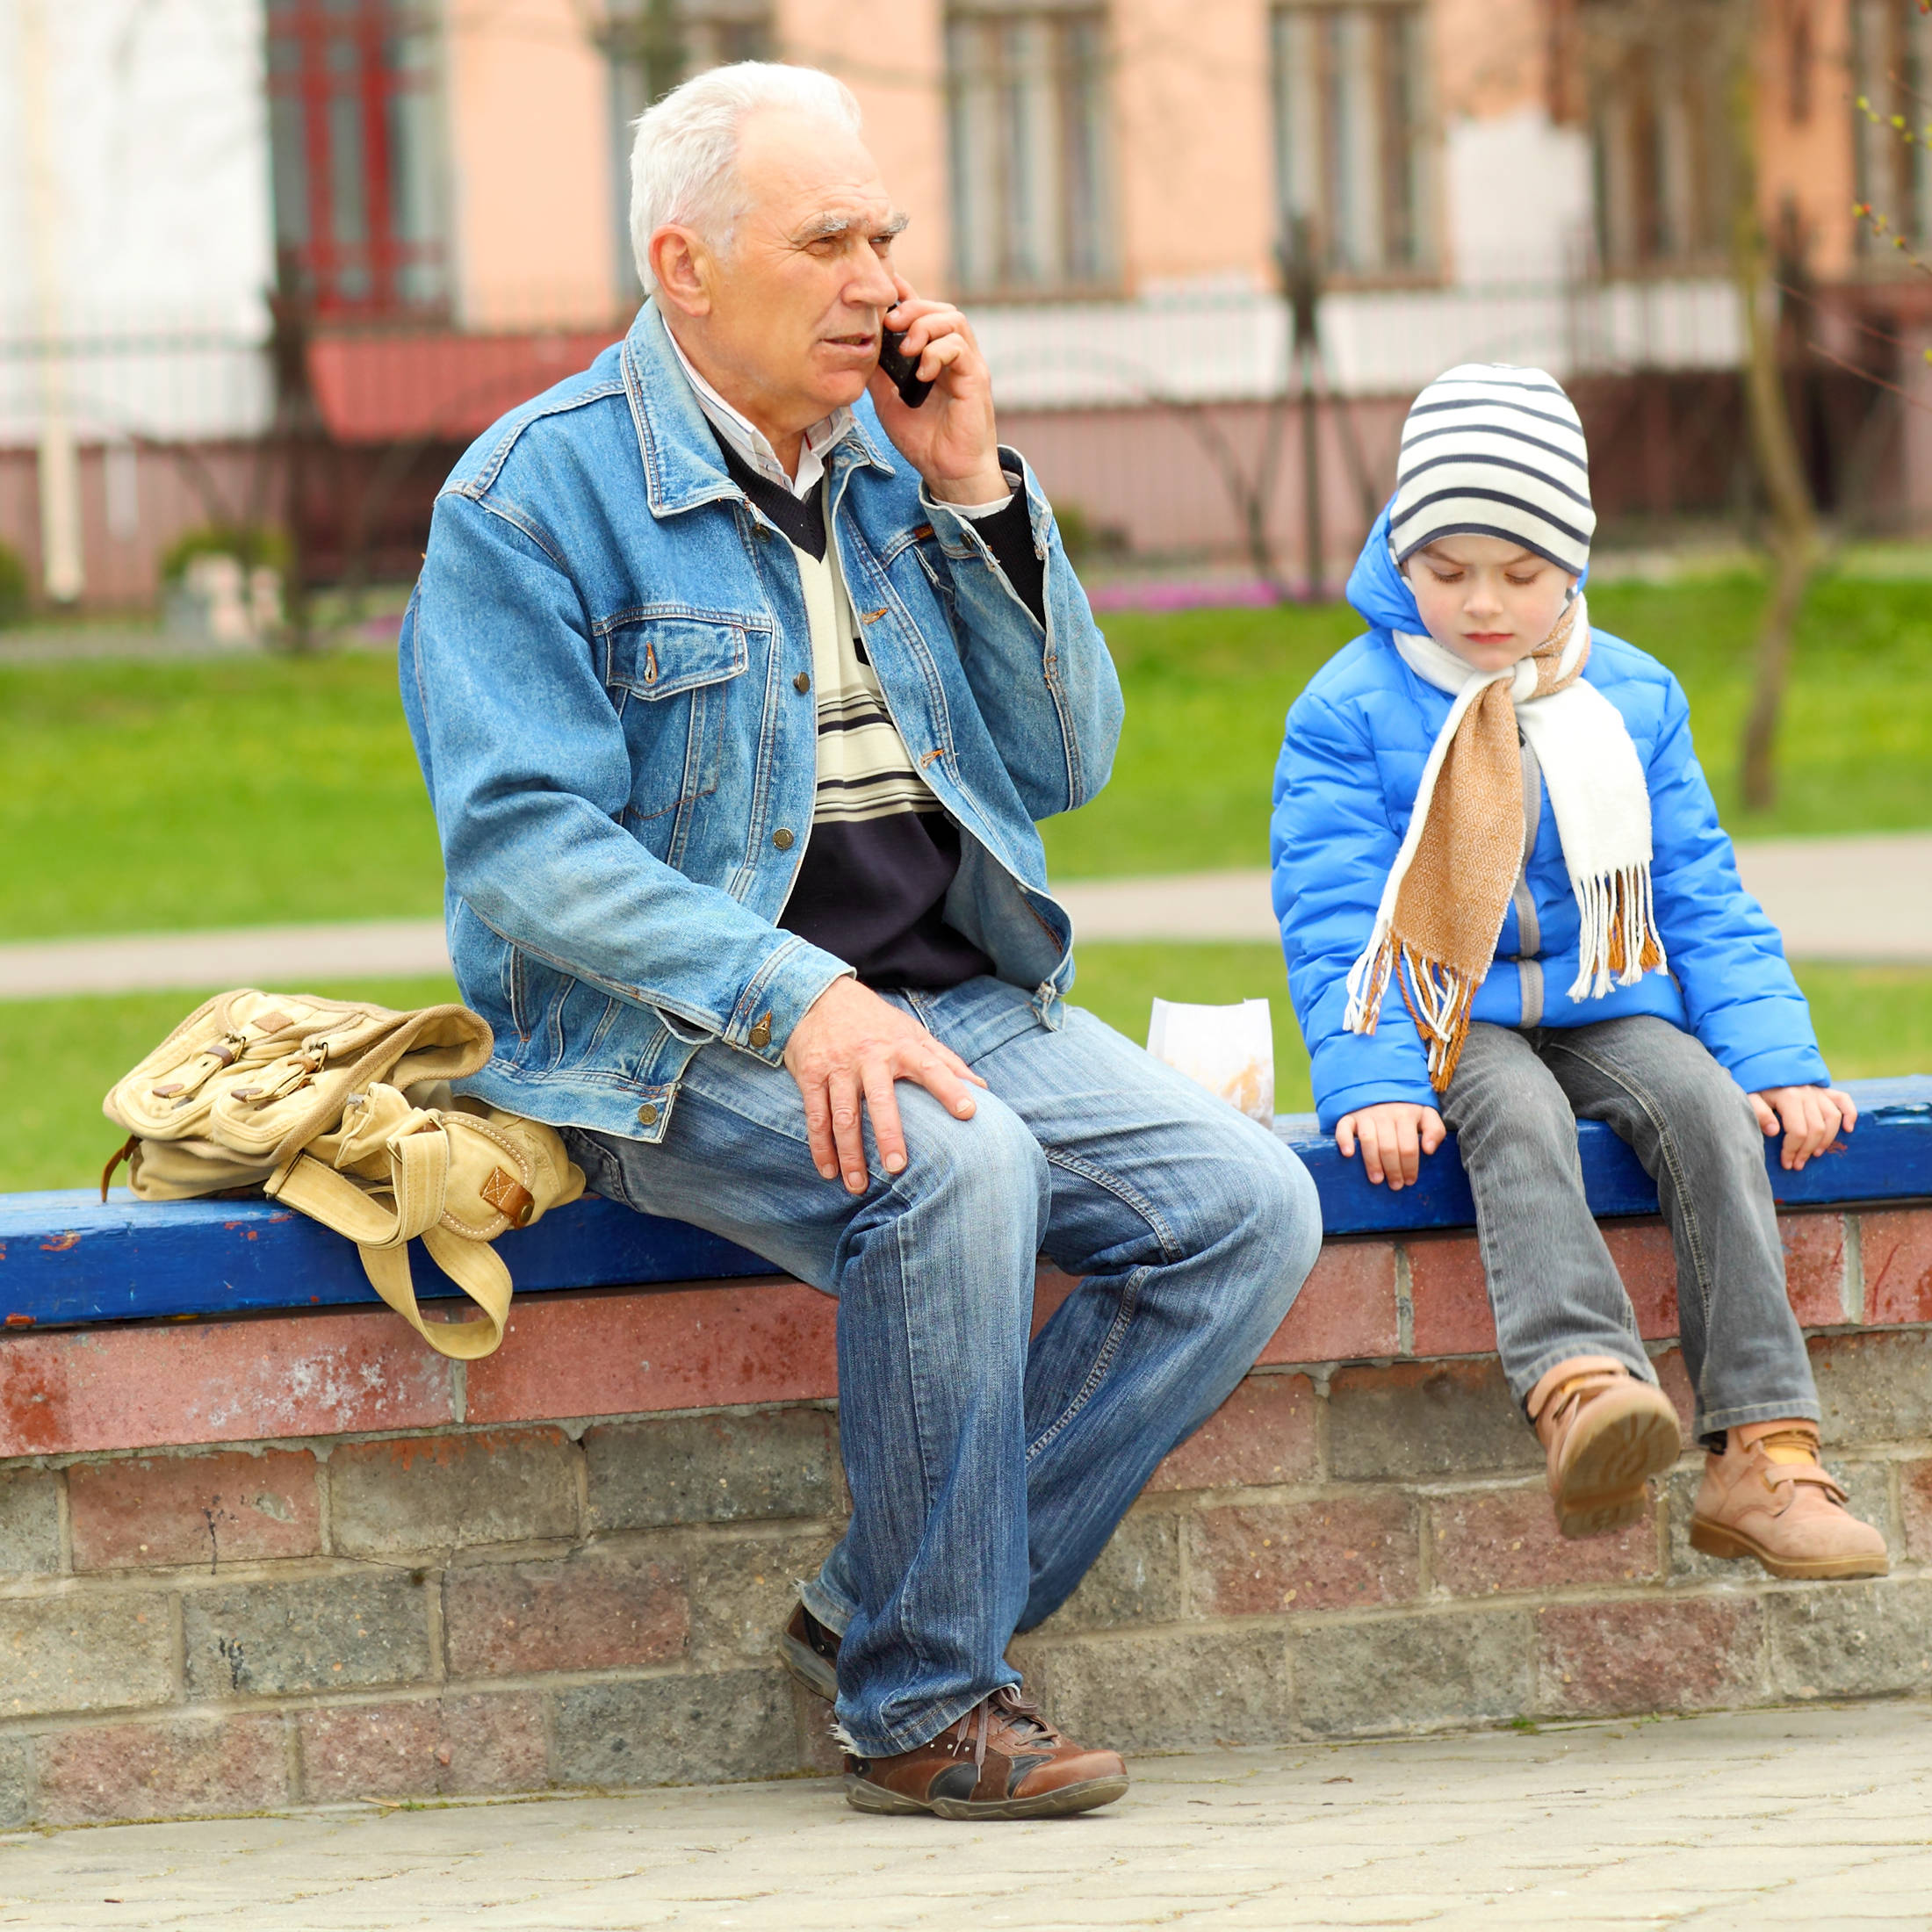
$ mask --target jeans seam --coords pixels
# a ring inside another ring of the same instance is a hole
[[[1042,1150],[1048,1162],[1086,1179],[1108,1193],[1140,1216],[1155,1234],[1160,1244],[1162,1263],[1173,1266],[1186,1258],[1185,1252],[1171,1229],[1153,1204],[1124,1182],[1096,1164],[1066,1150],[1042,1143]]]
[[[1100,1388],[1119,1352],[1136,1308],[1140,1287],[1152,1271],[1151,1265],[1144,1265],[1129,1275],[1121,1294],[1121,1305],[1081,1388],[1059,1416],[1026,1451],[1026,1459],[1029,1463],[1070,1426]]]
[[[1691,1252],[1705,1338],[1711,1331],[1712,1294],[1698,1215],[1689,1194],[1675,1141],[1668,1124],[1653,1107],[1647,1096],[1613,1069],[1570,1043],[1553,1041],[1548,1050],[1567,1053],[1594,1070],[1635,1101],[1658,1133],[1661,1152],[1683,1218],[1687,1245]]]

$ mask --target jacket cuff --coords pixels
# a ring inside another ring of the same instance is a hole
[[[781,1065],[790,1033],[813,1003],[839,978],[856,976],[852,966],[794,934],[784,934],[742,991],[720,1037],[727,1043],[773,1066]]]
[[[1746,1092],[1757,1092],[1777,1087],[1813,1085],[1829,1086],[1831,1077],[1820,1053],[1812,1049],[1784,1047],[1754,1053],[1726,1068]]]
[[[1361,1083],[1317,1097],[1317,1118],[1324,1132],[1330,1132],[1344,1115],[1380,1104],[1403,1103],[1440,1109],[1443,1097],[1435,1093],[1425,1079],[1418,1085],[1410,1082],[1386,1079]]]

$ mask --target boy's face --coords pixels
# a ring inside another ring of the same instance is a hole
[[[1529,654],[1547,639],[1562,612],[1568,591],[1575,580],[1555,565],[1506,538],[1474,535],[1445,536],[1415,552],[1403,566],[1428,635],[1482,673],[1503,669]]]

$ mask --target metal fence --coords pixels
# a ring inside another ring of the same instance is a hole
[[[1106,559],[1138,566],[1229,562],[1304,580],[1351,544],[1388,485],[1400,420],[1414,391],[1445,366],[1474,359],[1540,364],[1570,386],[1591,432],[1598,503],[1612,520],[1737,514],[1750,500],[1739,396],[1740,327],[1734,292],[1720,278],[1669,281],[1333,289],[1320,305],[1317,356],[1300,355],[1285,300],[1250,286],[1190,286],[1123,300],[1015,305],[975,310],[1009,438],[1023,447],[1079,535]],[[263,314],[134,330],[101,328],[51,340],[0,335],[0,536],[41,580],[50,450],[68,450],[86,601],[108,604],[152,602],[161,555],[192,525],[275,523],[291,528],[306,582],[407,575],[419,551],[435,487],[464,445],[503,411],[583,365],[627,323],[561,315],[550,326],[492,329],[424,324],[332,331]],[[1839,365],[1814,359],[1792,371],[1799,414],[1821,499],[1859,521],[1879,525],[1910,515],[1911,480],[1899,398]]]

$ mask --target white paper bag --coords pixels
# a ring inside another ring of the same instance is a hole
[[[1273,1126],[1274,1077],[1270,1000],[1253,998],[1236,1005],[1213,1006],[1177,1003],[1154,998],[1146,1049],[1265,1126]]]

